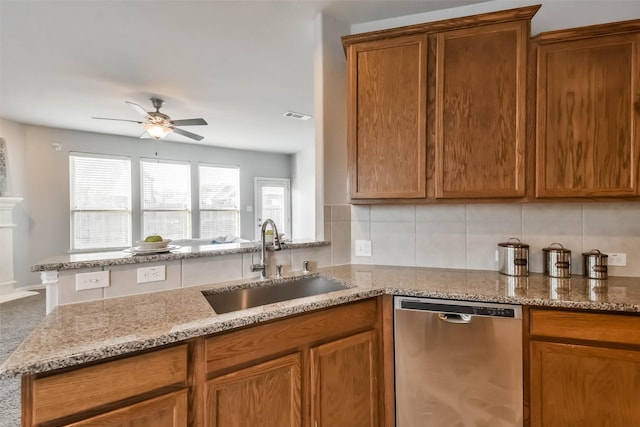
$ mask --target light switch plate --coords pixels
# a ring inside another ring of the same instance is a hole
[[[110,279],[109,270],[101,271],[85,273],[80,273],[76,274],[76,291],[87,290],[89,289],[102,288],[110,286]]]
[[[157,266],[145,267],[137,269],[137,282],[138,284],[151,282],[162,281],[166,280],[166,265],[159,265]]]
[[[369,240],[355,240],[355,256],[370,257],[371,255],[371,241]]]

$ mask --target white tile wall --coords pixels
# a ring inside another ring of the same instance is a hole
[[[182,260],[182,286],[187,287],[205,284],[241,279],[243,275],[243,259],[242,254],[227,255],[197,258],[187,259]]]
[[[572,251],[572,274],[582,274],[582,253],[596,248],[604,252],[622,252],[627,254],[627,267],[609,267],[609,275],[640,277],[640,202],[613,202],[601,203],[478,204],[429,206],[425,205],[351,206],[351,262],[450,268],[497,270],[496,251],[499,243],[515,237],[530,245],[529,263],[531,272],[542,272],[542,249],[557,241]],[[354,240],[372,240],[372,257],[356,257],[354,251]]]
[[[71,270],[61,271],[58,273],[57,302],[58,305],[63,305],[100,299],[103,298],[103,288],[83,290],[79,291],[75,291],[76,283],[76,279],[75,277],[77,273],[86,273],[104,270],[101,267],[78,270]]]

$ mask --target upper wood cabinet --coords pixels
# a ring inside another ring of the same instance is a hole
[[[536,197],[640,196],[638,172],[640,151],[640,20],[540,34],[535,40],[537,47]]]
[[[522,8],[465,17],[364,34],[343,37],[348,63],[348,141],[350,193],[352,200],[408,199],[423,203],[440,199],[464,199],[525,197],[525,170],[526,136],[525,121],[528,47],[530,20],[540,6]]]
[[[425,141],[426,79],[426,36],[419,35],[351,45],[348,50],[349,95],[348,126],[350,185],[352,198],[406,198],[425,197],[426,146]]]
[[[435,182],[435,198],[466,198],[521,197],[525,195],[525,120],[527,53],[529,30],[529,19],[437,33],[436,88],[435,113],[436,117]]]

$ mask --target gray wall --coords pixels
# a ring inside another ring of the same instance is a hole
[[[24,197],[25,201],[19,210],[14,211],[19,227],[16,231],[17,256],[14,262],[16,277],[22,287],[39,283],[39,275],[29,272],[29,266],[51,256],[69,252],[69,184],[68,157],[70,151],[131,156],[132,164],[134,221],[133,238],[137,240],[140,230],[134,225],[139,222],[135,213],[136,199],[139,199],[139,158],[155,158],[156,151],[159,159],[180,160],[239,166],[241,175],[241,236],[248,239],[254,239],[254,212],[247,212],[247,206],[254,206],[253,176],[285,178],[291,178],[291,155],[246,151],[211,147],[195,144],[168,142],[17,124],[6,120],[1,120],[0,135],[7,140],[12,181],[17,186],[12,195]],[[61,151],[57,151],[51,146],[55,143],[61,145]],[[194,226],[194,238],[199,233]]]

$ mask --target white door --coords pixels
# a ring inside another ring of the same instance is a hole
[[[277,178],[254,178],[255,198],[255,209],[256,239],[260,239],[260,232],[262,223],[268,218],[273,220],[276,224],[279,233],[286,234],[285,238],[291,238],[290,232],[291,228],[290,207],[290,180]]]

